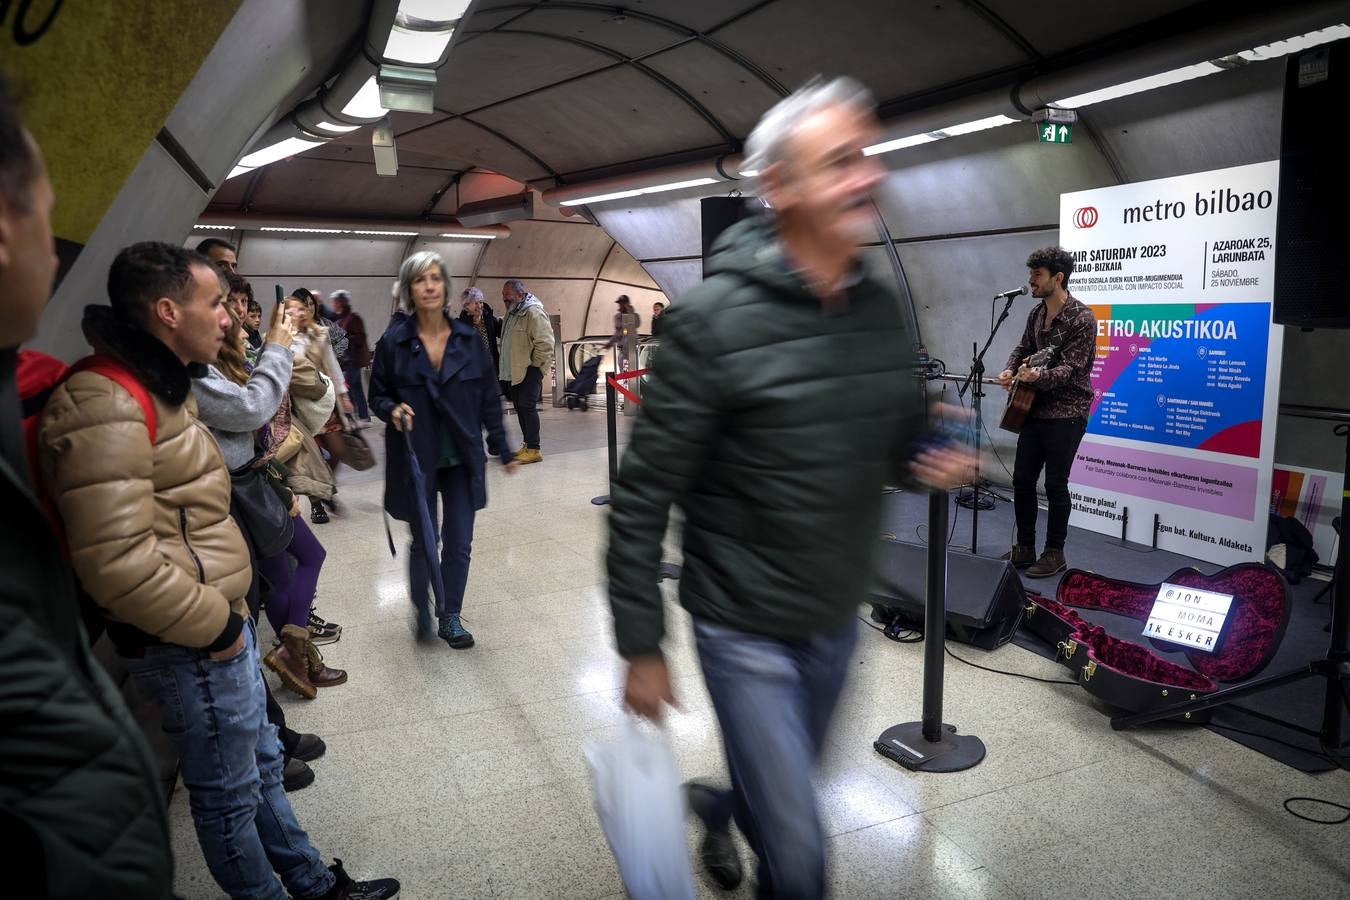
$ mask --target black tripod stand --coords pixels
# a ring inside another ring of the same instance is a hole
[[[974,355],[970,372],[966,380],[958,389],[958,398],[963,398],[967,390],[971,390],[974,430],[973,449],[978,459],[981,451],[982,433],[984,429],[982,413],[982,400],[984,396],[985,373],[984,358],[1000,326],[1008,316],[1012,305],[1018,294],[1006,296],[1004,307],[994,323],[983,347],[977,350],[972,343]],[[978,475],[975,481],[958,495],[957,504],[972,510],[971,542],[970,553],[977,553],[979,513],[981,509],[993,509],[995,499],[1008,500],[990,489],[988,480]]]
[[[1113,718],[1112,729],[1121,730],[1142,724],[1213,708],[1268,689],[1313,678],[1322,679],[1325,690],[1321,727],[1315,731],[1284,720],[1247,710],[1249,714],[1317,739],[1322,750],[1331,761],[1342,767],[1347,767],[1346,744],[1342,737],[1343,714],[1350,706],[1350,596],[1344,575],[1350,566],[1350,547],[1343,539],[1339,543],[1332,594],[1331,644],[1324,657],[1310,661],[1298,669],[1216,692],[1202,699],[1181,703],[1143,713]],[[1346,472],[1350,474],[1350,425],[1343,424],[1336,427],[1335,434],[1346,436]],[[1342,522],[1350,512],[1350,491],[1342,491]]]

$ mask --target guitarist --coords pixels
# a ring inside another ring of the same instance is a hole
[[[1019,435],[1014,470],[1014,501],[1017,536],[1011,551],[1004,556],[1029,577],[1050,577],[1068,568],[1064,550],[1071,507],[1068,482],[1077,449],[1086,428],[1093,395],[1090,377],[1095,350],[1096,321],[1091,309],[1068,293],[1067,286],[1075,265],[1072,256],[1057,245],[1032,252],[1027,261],[1032,295],[1041,301],[1029,315],[1024,333],[997,380],[1010,391],[1015,381],[1032,387],[1036,392],[1026,423]],[[1036,557],[1037,483],[1043,468],[1050,516],[1044,552]],[[1034,352],[1053,346],[1048,363],[1032,369],[1024,363]]]

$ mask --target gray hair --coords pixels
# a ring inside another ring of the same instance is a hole
[[[509,279],[504,283],[515,292],[522,294],[526,294],[527,292],[523,282],[519,279]]]
[[[463,303],[476,302],[484,302],[485,296],[480,288],[473,286],[465,289],[462,293],[461,298]]]
[[[446,303],[450,297],[450,277],[443,257],[434,251],[426,250],[413,254],[404,261],[400,269],[395,291],[396,298],[404,309],[411,312],[415,310],[415,304],[411,292],[413,282],[434,265],[439,267],[445,288]]]
[[[847,104],[869,110],[875,108],[875,101],[869,90],[853,78],[839,77],[826,81],[817,76],[765,112],[746,140],[743,169],[762,173],[771,165],[784,161],[787,144],[796,128],[809,117],[827,108]]]

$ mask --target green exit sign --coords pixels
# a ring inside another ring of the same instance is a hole
[[[1072,125],[1066,124],[1057,124],[1050,122],[1044,122],[1037,125],[1040,143],[1049,143],[1068,144],[1072,142]]]

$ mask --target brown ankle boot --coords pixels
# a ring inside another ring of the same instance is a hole
[[[277,673],[284,685],[306,699],[315,699],[317,692],[308,674],[307,659],[302,650],[298,655],[287,647],[283,637],[283,644],[276,646],[263,658],[263,662],[268,668]]]
[[[312,684],[317,688],[340,685],[347,681],[347,674],[345,670],[330,668],[324,664],[322,655],[314,644],[308,630],[294,625],[288,625],[283,628],[283,639],[289,648],[293,642],[300,646],[306,662],[308,676]]]

